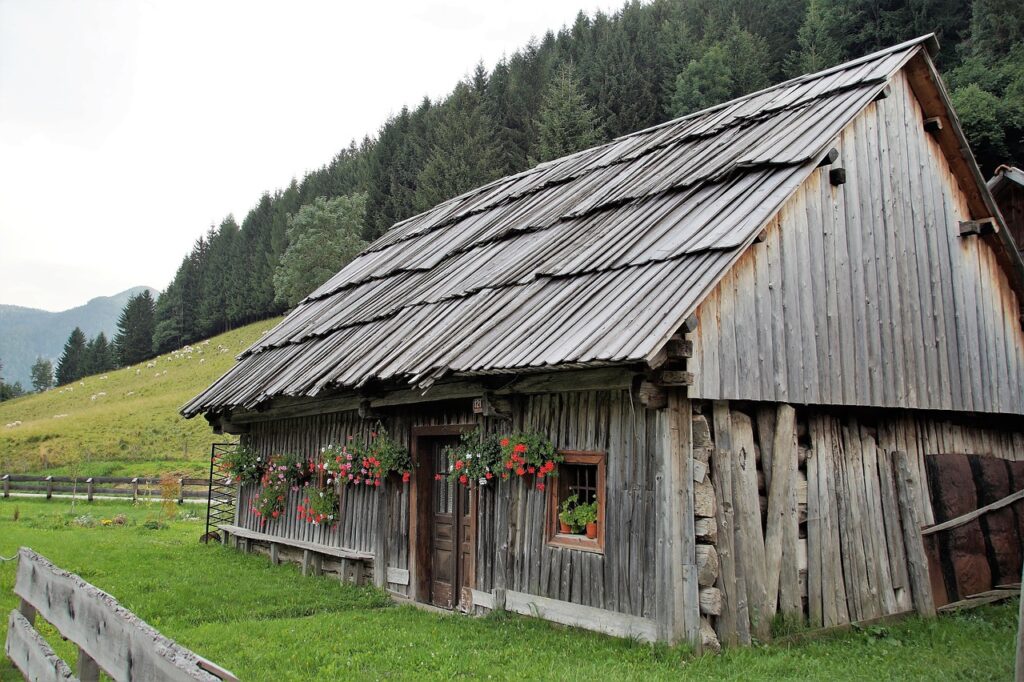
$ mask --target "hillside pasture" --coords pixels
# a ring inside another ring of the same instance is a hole
[[[177,414],[180,407],[231,367],[236,356],[280,320],[271,319],[243,327],[130,367],[87,377],[70,385],[0,403],[0,473],[40,472],[56,475],[87,476],[133,476],[171,474],[203,477],[207,472],[210,443],[232,440],[227,436],[216,436],[204,419],[185,420]]]

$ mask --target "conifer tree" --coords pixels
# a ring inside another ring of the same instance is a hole
[[[538,146],[539,160],[545,161],[561,157],[595,145],[602,141],[602,136],[595,112],[584,99],[574,68],[569,62],[559,68],[545,92],[537,124],[539,136]]]
[[[831,37],[822,9],[822,0],[810,0],[806,14],[797,36],[798,49],[790,53],[786,60],[785,71],[788,78],[819,71],[839,63],[842,59],[840,48]]]
[[[155,308],[155,302],[147,289],[128,300],[119,317],[113,343],[117,360],[120,366],[129,366],[151,357],[153,353],[153,340]]]
[[[65,385],[75,381],[85,376],[84,372],[87,360],[86,353],[87,342],[86,337],[80,328],[75,327],[64,346],[56,371],[57,385]]]

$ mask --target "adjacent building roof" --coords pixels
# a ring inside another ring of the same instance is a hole
[[[398,224],[297,306],[276,328],[239,356],[238,364],[181,410],[185,416],[240,407],[251,408],[277,396],[314,396],[329,390],[388,380],[426,386],[443,375],[516,372],[547,367],[590,366],[645,361],[659,350],[743,250],[822,159],[835,137],[885,86],[888,79],[934,38],[926,36],[816,74],[801,77],[490,183]]]

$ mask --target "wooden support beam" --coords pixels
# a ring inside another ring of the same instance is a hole
[[[846,171],[844,168],[834,168],[829,171],[829,181],[832,186],[839,186],[845,184],[847,180]]]
[[[754,242],[757,243],[763,243],[767,238],[768,233],[767,229],[762,229],[755,235]]]
[[[891,95],[891,85],[886,84],[882,90],[876,95],[873,101],[877,102],[878,101],[886,99]]]
[[[383,418],[382,413],[372,408],[370,400],[363,400],[359,403],[358,412],[359,417],[364,420],[379,420]]]
[[[76,671],[77,676],[81,682],[99,682],[100,676],[100,668],[94,659],[82,648],[78,647]]]
[[[695,332],[699,324],[699,320],[696,314],[692,314],[688,317],[687,317],[682,326],[683,333],[690,333]]]
[[[681,370],[659,370],[653,376],[653,384],[664,387],[684,387],[692,385],[694,381],[694,376],[692,372]]]
[[[271,564],[276,565],[280,563],[279,552],[279,545],[275,542],[271,542],[269,550],[269,559]]]
[[[373,561],[373,574],[374,584],[381,589],[385,588],[387,583],[388,547],[390,524],[389,512],[390,508],[387,492],[389,487],[385,479],[378,489],[377,500],[377,524],[375,530],[375,549]]]
[[[921,616],[932,617],[936,614],[932,593],[927,557],[925,553],[922,537],[917,494],[918,484],[910,470],[906,452],[896,450],[893,454],[893,461],[896,467],[896,477],[897,489],[913,602],[916,610]]]
[[[651,382],[643,381],[638,388],[637,395],[642,406],[649,409],[663,409],[667,404],[667,393],[660,387]]]
[[[693,351],[693,344],[691,340],[684,339],[680,337],[673,337],[666,345],[666,350],[669,360],[684,360],[692,357]]]
[[[837,149],[831,148],[825,155],[819,163],[818,166],[819,168],[824,167],[830,165],[836,161],[839,157],[839,153]]]
[[[998,226],[993,218],[984,218],[986,219],[959,221],[959,236],[980,235],[993,234],[998,232]]]
[[[944,126],[941,117],[931,117],[925,119],[923,122],[923,127],[925,131],[931,134],[936,134],[943,130]]]

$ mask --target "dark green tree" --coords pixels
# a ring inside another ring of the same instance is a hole
[[[75,327],[64,346],[56,371],[56,380],[58,385],[65,385],[78,380],[85,375],[87,360],[87,338],[80,328]]]
[[[275,273],[274,282],[278,298],[287,306],[293,306],[337,272],[367,245],[361,238],[366,202],[365,194],[357,194],[330,200],[319,198],[301,208],[291,219],[288,232],[289,245]]]
[[[153,337],[155,321],[155,303],[149,291],[145,290],[129,299],[119,317],[113,343],[117,360],[120,366],[129,366],[150,358],[153,353]]]
[[[54,378],[53,366],[50,360],[38,357],[31,369],[31,378],[33,389],[37,392],[44,392],[53,386]]]
[[[92,339],[87,342],[82,376],[97,374],[109,371],[117,367],[116,358],[113,348],[108,341],[105,334],[101,331]]]
[[[794,77],[823,70],[840,62],[842,57],[839,45],[832,38],[822,10],[823,0],[810,0],[805,17],[797,35],[798,48],[789,54],[785,62],[785,72],[788,77]]]
[[[595,112],[585,101],[573,66],[567,62],[560,67],[545,92],[537,124],[539,136],[538,149],[540,160],[545,162],[599,144],[603,138]]]

